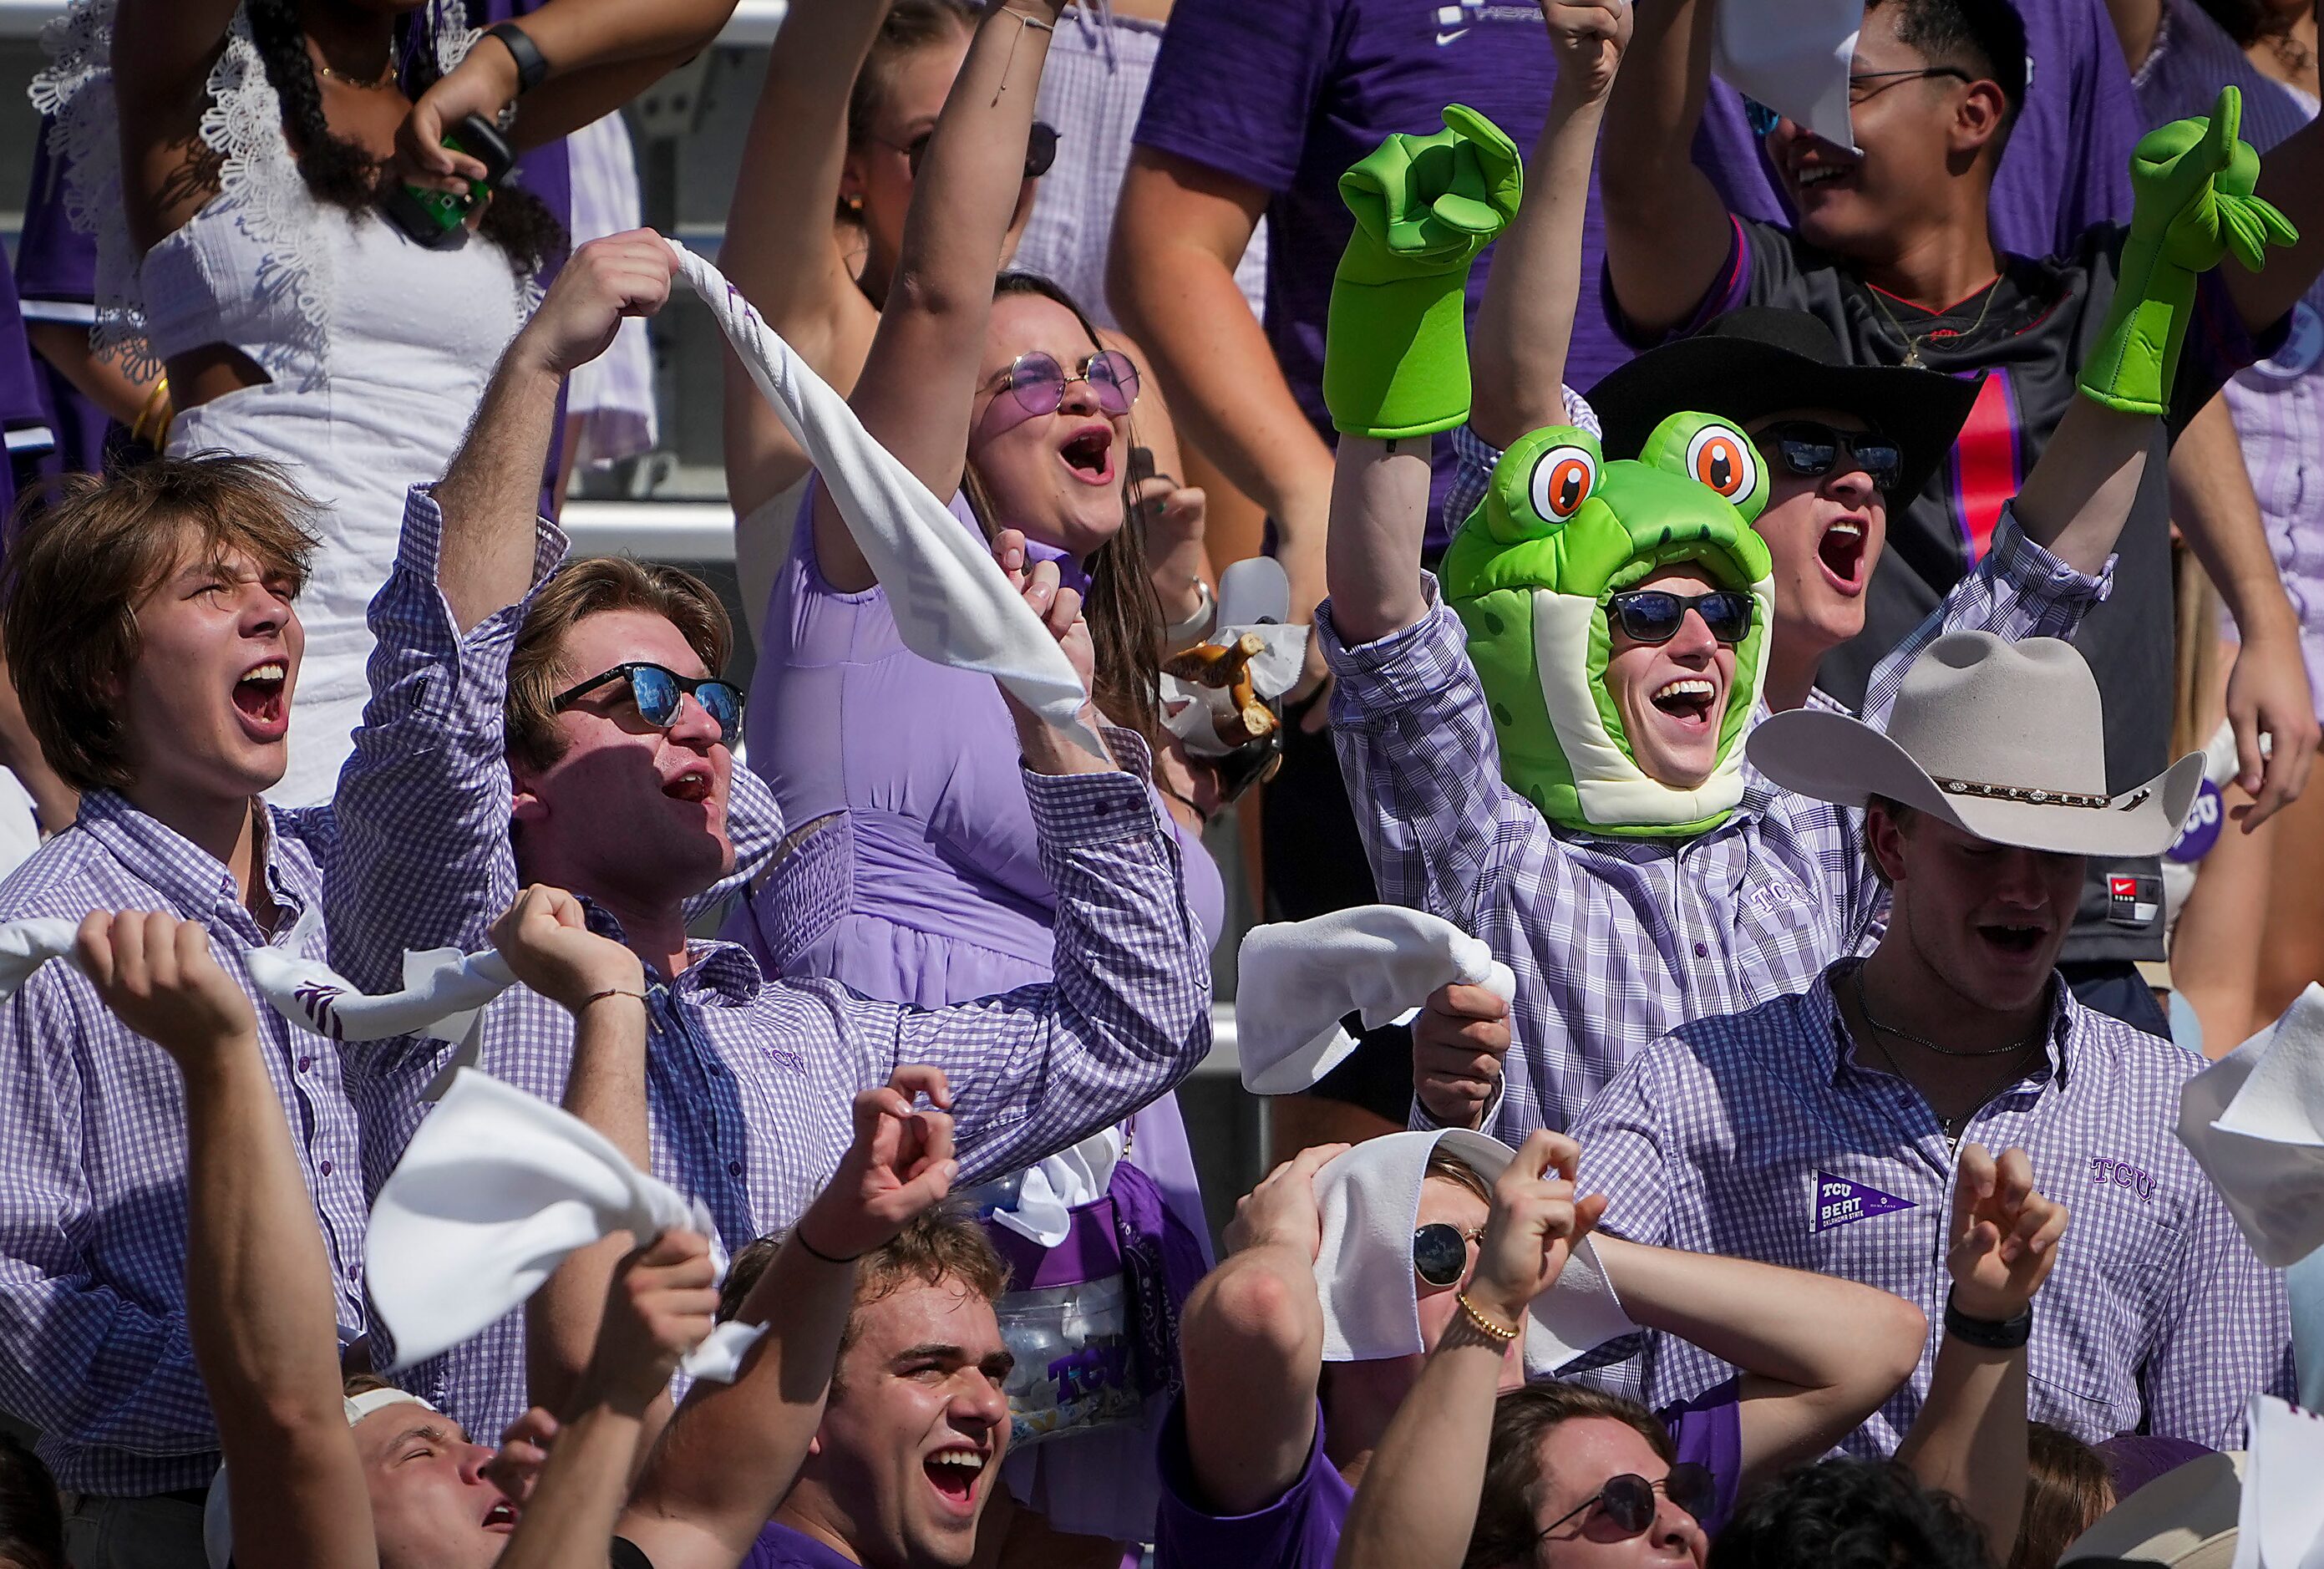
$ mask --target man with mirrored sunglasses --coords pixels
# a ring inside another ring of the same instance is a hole
[[[504,356],[461,452],[441,483],[412,491],[397,568],[374,606],[374,696],[346,775],[341,823],[351,873],[330,904],[334,964],[364,990],[394,990],[404,949],[484,946],[493,909],[533,880],[570,888],[599,932],[624,942],[647,966],[642,997],[606,996],[593,1006],[643,1009],[650,1036],[645,1095],[655,1175],[705,1201],[730,1251],[795,1221],[848,1144],[851,1100],[904,1060],[936,1063],[950,1080],[963,1184],[1020,1168],[1113,1123],[1173,1085],[1208,1048],[1205,941],[1183,908],[1176,862],[1142,783],[1147,754],[1135,736],[1099,725],[1111,755],[1090,753],[1013,704],[1044,870],[1059,892],[1056,983],[938,1011],[868,1001],[834,983],[769,979],[743,947],[689,938],[687,923],[781,854],[828,856],[838,842],[807,824],[788,839],[765,784],[732,757],[742,697],[722,677],[732,636],[710,588],[675,568],[619,558],[567,561],[564,536],[535,512],[534,484],[564,374],[598,351],[624,316],[651,314],[668,299],[674,256],[660,236],[641,230],[582,247]],[[446,1053],[438,1042],[407,1039],[363,1049],[348,1069],[374,1187],[409,1141]],[[523,1323],[514,1315],[416,1375],[415,1389],[479,1431],[496,1431],[529,1404]],[[512,990],[480,1018],[481,1068],[553,1103],[564,1093],[573,1024],[542,999]],[[1026,574],[1028,602],[1062,640],[1084,636],[1050,568]]]

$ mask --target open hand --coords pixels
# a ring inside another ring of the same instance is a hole
[[[1565,1135],[1536,1128],[1493,1184],[1489,1214],[1469,1289],[1480,1306],[1499,1312],[1505,1323],[1521,1324],[1533,1301],[1555,1284],[1572,1249],[1593,1229],[1609,1202],[1603,1195],[1578,1197],[1573,1181],[1581,1151],[1577,1142]]]
[[[1320,1252],[1322,1222],[1314,1184],[1318,1170],[1351,1147],[1342,1142],[1312,1146],[1279,1165],[1250,1193],[1238,1201],[1235,1216],[1222,1235],[1229,1254],[1270,1245],[1287,1247],[1312,1263]]]
[[[254,1048],[257,1020],[248,996],[211,955],[209,934],[202,924],[163,913],[94,911],[82,920],[78,934],[78,960],[104,1001],[129,1028],[161,1047],[187,1072],[213,1066],[219,1054],[235,1048]]]
[[[591,1397],[628,1411],[641,1411],[666,1389],[679,1361],[713,1331],[719,1297],[708,1239],[692,1231],[673,1229],[628,1255],[617,1268],[584,1388]]]
[[[1475,1130],[1480,1126],[1484,1111],[1500,1088],[1504,1059],[1512,1041],[1508,1002],[1484,986],[1455,983],[1431,993],[1413,1025],[1415,1094],[1430,1116],[1446,1126]]]
[[[953,1153],[952,1097],[943,1070],[928,1064],[898,1066],[888,1085],[858,1093],[853,1103],[854,1138],[828,1184],[798,1223],[796,1231],[810,1250],[831,1259],[850,1260],[886,1244],[914,1218],[945,1197],[959,1170]],[[928,1109],[915,1105],[922,1094],[932,1103]]]
[[[2008,1148],[1997,1161],[1982,1146],[1969,1143],[1960,1153],[1949,1232],[1946,1264],[1952,1279],[1952,1299],[1961,1313],[1975,1318],[2005,1321],[2024,1312],[2056,1261],[2056,1244],[2069,1223],[2066,1207],[2035,1192],[2030,1158],[2022,1148]]]
[[[491,928],[493,944],[521,983],[577,1015],[597,993],[612,991],[643,992],[643,967],[637,955],[622,945],[588,930],[585,911],[573,895],[560,889],[537,883],[524,890]]]
[[[1632,33],[1635,14],[1629,0],[1539,0],[1557,61],[1555,92],[1577,95],[1582,102],[1601,100],[1609,92]]]
[[[674,251],[653,229],[638,229],[589,242],[579,248],[564,265],[520,337],[543,368],[561,376],[598,357],[610,346],[624,318],[653,315],[667,302],[678,265]]]

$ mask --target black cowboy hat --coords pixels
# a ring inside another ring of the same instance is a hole
[[[1787,410],[1826,409],[1856,412],[1902,448],[1902,468],[1890,503],[1902,506],[1917,495],[1952,445],[1974,403],[1984,374],[1964,379],[1925,369],[1846,365],[1830,328],[1817,316],[1788,309],[1748,307],[1717,317],[1693,336],[1647,351],[1606,375],[1586,394],[1603,428],[1603,448],[1609,458],[1635,457],[1655,426],[1674,412],[1688,411],[1716,415],[1738,424]]]

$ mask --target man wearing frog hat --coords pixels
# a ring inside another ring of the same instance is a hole
[[[1645,438],[1638,459],[1610,463],[1586,432],[1554,426],[1516,441],[1446,557],[1442,582],[1416,570],[1426,498],[1421,435],[1459,424],[1468,407],[1466,345],[1443,299],[1457,296],[1469,261],[1516,212],[1524,180],[1515,148],[1486,121],[1455,106],[1438,136],[1393,138],[1342,180],[1358,224],[1334,291],[1325,386],[1341,431],[1321,643],[1339,678],[1333,712],[1338,744],[1382,898],[1434,912],[1486,940],[1517,978],[1508,1024],[1476,1018],[1420,1067],[1418,1121],[1485,1127],[1511,1140],[1536,1126],[1563,1127],[1627,1060],[1676,1025],[1798,992],[1871,931],[1886,898],[1849,811],[1777,789],[1743,766],[1742,749],[1765,675],[1767,554],[1748,526],[1766,500],[1766,457],[1739,428],[1705,414],[1672,411]],[[2248,199],[2215,180],[2239,145],[2198,121],[2150,136],[2137,168],[2146,268],[2130,269],[2077,405],[2006,514],[1987,558],[1875,678],[1865,718],[1881,728],[1912,657],[1947,632],[2064,638],[2106,590],[2112,546],[2134,495],[2185,326],[2186,280],[2218,260]],[[1610,65],[1563,73],[1541,148],[1549,216],[1527,238],[1578,258],[1580,209]],[[1475,1013],[1457,988],[1431,1007]],[[1554,307],[1570,318],[1577,261]]]

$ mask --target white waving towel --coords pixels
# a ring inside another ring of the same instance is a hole
[[[78,965],[76,951],[77,921],[60,918],[33,918],[0,924],[0,1003],[13,997],[35,971],[49,960],[61,958]]]
[[[2233,1569],[2324,1569],[2324,1492],[2316,1484],[2324,1472],[2324,1419],[2268,1395],[2254,1394],[2250,1404],[2248,1453],[2244,1471]]]
[[[1080,718],[1086,695],[1064,652],[992,559],[989,549],[891,454],[866,433],[847,403],[773,332],[715,268],[672,240],[680,272],[708,307],[759,389],[810,458],[886,595],[905,646],[935,663],[996,678],[1023,705],[1100,757],[1107,751]]]
[[[283,948],[253,949],[246,957],[251,978],[270,1004],[297,1026],[334,1039],[361,1042],[415,1034],[454,1043],[462,1042],[477,1011],[516,982],[504,959],[491,948],[471,955],[456,948],[405,952],[403,990],[387,995],[366,996],[322,963],[299,956],[306,936],[321,923],[319,908],[310,905]]]
[[[463,1343],[529,1299],[568,1254],[621,1231],[643,1241],[676,1226],[710,1237],[717,1272],[723,1278],[726,1260],[706,1207],[633,1167],[604,1136],[566,1112],[473,1069],[459,1073],[436,1109],[425,1119],[378,1195],[366,1237],[366,1275],[372,1298],[395,1342],[398,1371]],[[706,1376],[695,1361],[705,1353],[731,1369],[740,1349],[714,1338],[682,1366],[692,1376]]]
[[[1864,9],[1859,0],[1725,0],[1715,22],[1713,69],[1723,81],[1833,144],[1854,151],[1848,80]]]
[[[1425,1350],[1419,1324],[1412,1244],[1427,1159],[1441,1146],[1475,1170],[1489,1186],[1515,1155],[1508,1146],[1483,1134],[1457,1131],[1391,1133],[1360,1143],[1323,1166],[1314,1179],[1323,1228],[1315,1276],[1324,1322],[1323,1357],[1328,1361],[1370,1361],[1418,1354]],[[1545,1377],[1593,1347],[1634,1328],[1587,1238],[1571,1255],[1558,1281],[1531,1306],[1524,1354],[1528,1374]]]
[[[2177,1133],[2209,1177],[2259,1259],[2273,1268],[2285,1268],[2324,1248],[2324,986],[2310,983],[2277,1022],[2183,1084]]]
[[[1243,1085],[1254,1094],[1278,1094],[1304,1092],[1347,1057],[1356,1045],[1339,1022],[1346,1013],[1360,1011],[1366,1029],[1379,1028],[1420,1004],[1434,991],[1452,983],[1482,985],[1508,1001],[1515,993],[1514,975],[1484,944],[1442,918],[1402,907],[1371,904],[1304,921],[1262,925],[1250,930],[1240,949],[1236,1001],[1237,1036]]]

